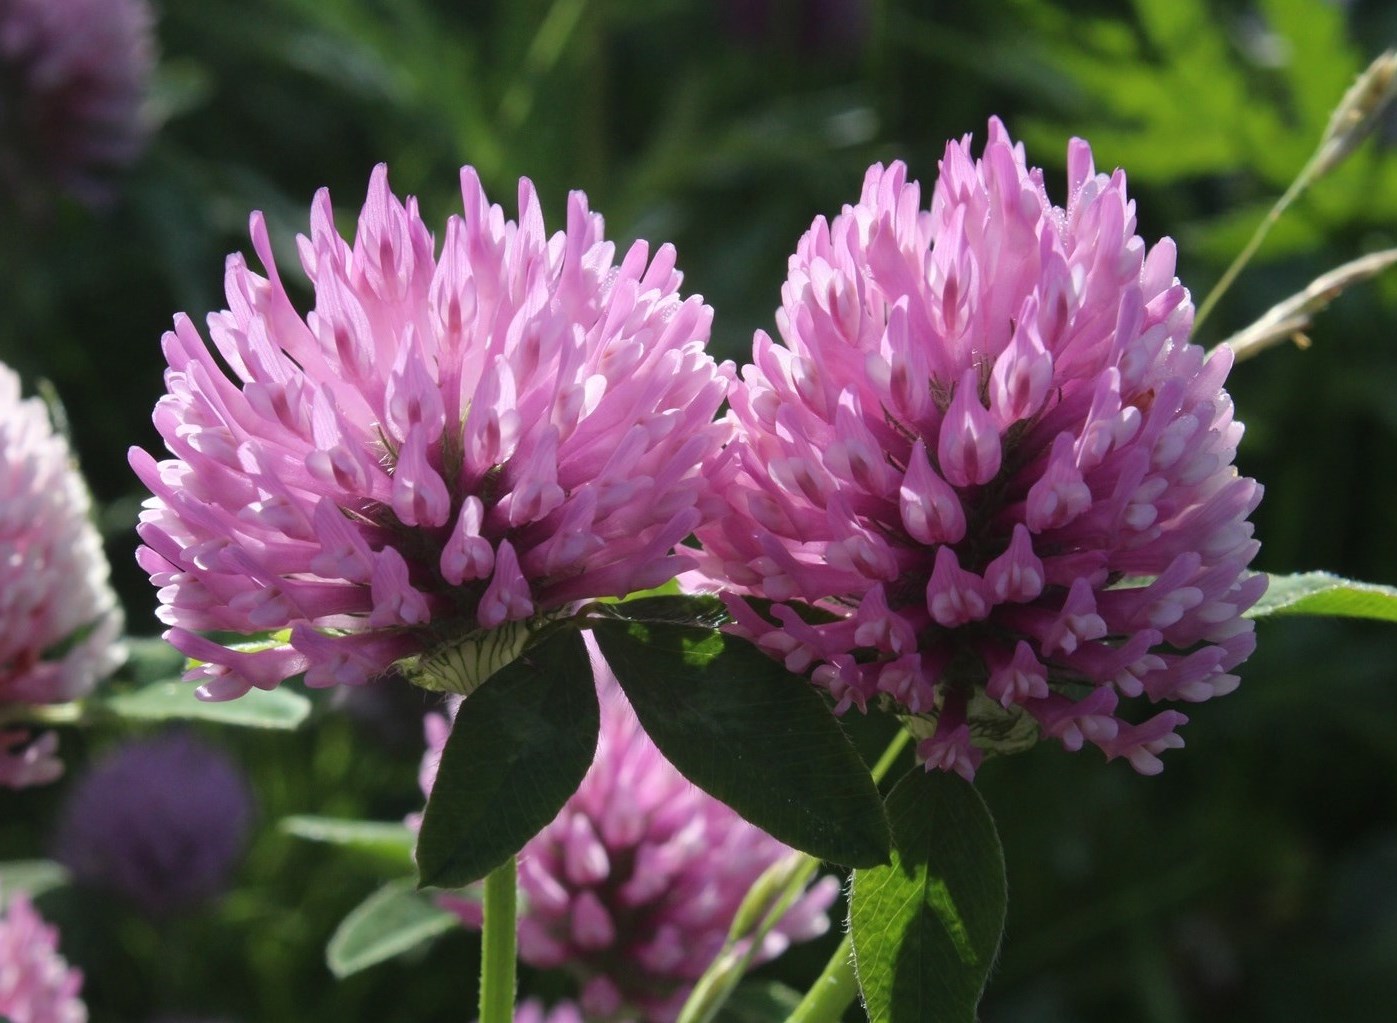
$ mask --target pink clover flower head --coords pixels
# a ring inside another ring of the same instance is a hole
[[[310,237],[298,238],[301,264],[314,290],[314,308],[303,316],[287,297],[261,214],[252,215],[251,236],[266,277],[230,256],[226,278],[227,309],[208,318],[213,351],[184,315],[164,338],[168,390],[153,418],[174,458],[162,461],[133,448],[130,463],[153,495],[141,517],[139,560],[159,589],[168,640],[202,665],[193,670],[205,698],[227,699],[305,671],[308,685],[361,684],[395,666],[426,688],[466,692],[518,653],[537,624],[585,600],[656,587],[693,563],[672,549],[716,509],[700,465],[722,448],[727,427],[712,420],[734,374],[704,352],[712,312],[698,297],[681,298],[673,248],[634,243],[619,261],[581,192],[569,196],[565,231],[548,236],[534,187],[520,180],[518,223],[488,202],[473,168],[460,172],[465,215],[450,217],[439,248],[419,216],[416,200],[398,201],[381,165],[375,170],[352,245],[335,233],[329,194],[322,190],[313,203]],[[199,630],[275,634],[253,648],[219,645]]]
[[[0,719],[23,720],[25,706],[65,703],[83,697],[123,662],[122,616],[109,582],[109,567],[97,532],[90,518],[90,496],[75,466],[67,441],[54,430],[42,399],[21,397],[20,380],[10,368],[0,363]],[[0,785],[16,788],[53,781],[62,771],[52,732],[34,738],[26,729],[0,727]]]
[[[518,937],[519,957],[533,967],[566,971],[576,980],[585,1017],[667,1023],[675,1019],[693,986],[723,946],[729,927],[753,882],[793,851],[690,783],[672,767],[646,735],[614,677],[587,636],[603,708],[599,744],[592,768],[557,817],[519,852],[519,884],[523,898]],[[825,877],[810,887],[765,937],[753,958],[757,964],[777,957],[792,943],[813,939],[828,930],[827,910],[839,891],[836,877]],[[450,727],[445,716],[429,715],[425,722],[428,745],[421,777],[424,793],[429,795]],[[480,926],[480,903],[447,895],[440,900],[471,926]]]
[[[132,163],[145,146],[150,130],[142,109],[155,65],[153,14],[146,0],[0,0],[0,183],[25,205],[42,207],[45,191],[55,185],[88,205],[98,205],[111,199],[113,172]]]
[[[17,892],[9,895],[7,909],[0,917],[0,1016],[14,1023],[87,1023],[87,1009],[79,997],[83,979],[81,971],[70,967],[58,950],[58,930],[43,920],[25,894]]]
[[[1263,592],[1266,578],[1247,571],[1258,548],[1248,519],[1262,492],[1232,464],[1242,432],[1223,384],[1232,359],[1226,348],[1209,357],[1189,340],[1193,311],[1168,238],[1149,248],[1138,235],[1123,173],[1098,174],[1085,141],[1069,144],[1067,206],[1052,205],[1039,172],[994,119],[981,158],[972,157],[969,138],[948,144],[928,209],[902,163],[869,168],[860,200],[830,221],[817,218],[792,257],[777,319],[780,342],[758,331],[752,361],[730,397],[736,439],[709,468],[729,513],[696,531],[704,549],[693,583],[775,601],[770,617],[733,598],[738,630],[833,694],[840,711],[877,703],[905,715],[924,764],[972,776],[986,751],[1012,751],[1050,734],[1072,750],[1088,741],[1149,775],[1160,770],[1159,752],[1181,744],[1179,711],[1117,713],[1119,700],[1202,701],[1235,688],[1234,668],[1254,649],[1253,624],[1240,616]],[[815,605],[827,618],[806,622],[787,602]]]

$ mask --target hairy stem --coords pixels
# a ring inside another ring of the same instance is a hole
[[[479,1005],[480,1023],[513,1023],[516,980],[516,924],[517,906],[516,883],[516,859],[512,856],[488,875],[484,884],[482,946]]]

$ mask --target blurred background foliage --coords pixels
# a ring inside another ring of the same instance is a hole
[[[289,280],[314,189],[328,185],[349,232],[374,163],[388,162],[395,191],[419,196],[430,224],[458,206],[457,167],[474,163],[493,198],[512,212],[516,177],[531,176],[556,227],[567,188],[583,188],[619,243],[639,236],[677,244],[688,287],[716,306],[715,350],[741,362],[755,327],[770,327],[789,251],[812,218],[854,200],[867,164],[901,157],[929,191],[944,144],[1000,114],[1062,202],[1066,139],[1089,138],[1100,168],[1126,167],[1144,237],[1178,240],[1181,276],[1201,298],[1311,152],[1333,105],[1368,59],[1397,39],[1397,7],[1379,0],[1015,0],[979,5],[886,0],[167,0],[157,5],[161,65],[149,112],[160,128],[112,207],[98,212],[60,203],[37,217],[6,210],[0,223],[0,359],[56,386],[94,493],[133,634],[155,633],[154,595],[131,558],[140,493],[124,459],[129,445],[157,446],[149,412],[162,390],[159,338],[177,309],[196,318],[221,307],[222,259],[246,244],[248,211],[264,210]],[[1080,1021],[1389,1020],[1397,997],[1397,647],[1382,625],[1267,624],[1238,694],[1199,707],[1160,779],[1049,747],[987,766],[979,776],[1005,839],[1011,896],[1007,939],[981,1015],[989,1023]],[[45,895],[44,910],[64,927],[65,953],[85,970],[94,1021],[141,1021],[168,1011],[253,1021],[469,1019],[477,939],[457,930],[422,952],[336,983],[323,965],[323,947],[340,917],[403,863],[290,838],[275,823],[292,812],[392,820],[416,809],[422,697],[389,689],[352,701],[320,693],[313,722],[297,734],[205,730],[251,772],[260,802],[257,833],[231,893],[215,906],[163,921],[70,887]],[[1322,569],[1397,584],[1397,345],[1397,278],[1349,293],[1315,323],[1308,352],[1282,347],[1236,369],[1229,385],[1247,427],[1240,467],[1268,487],[1256,520],[1264,570]],[[1397,156],[1392,125],[1293,208],[1204,329],[1210,345],[1337,263],[1397,242]],[[64,785],[4,796],[0,859],[44,855]],[[799,986],[819,969],[836,937],[795,951],[763,972]],[[64,736],[71,773],[119,736],[102,728]]]

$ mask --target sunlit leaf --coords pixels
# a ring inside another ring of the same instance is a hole
[[[858,979],[871,1023],[975,1023],[977,1006],[1000,941],[1006,910],[1005,868],[998,836],[987,808],[974,787],[957,775],[915,767],[898,783],[888,797],[887,808],[893,835],[892,864],[854,872],[850,918]]]
[[[1352,581],[1324,571],[1289,575],[1271,575],[1266,593],[1247,613],[1248,617],[1263,618],[1274,615],[1297,615],[1357,618],[1397,621],[1397,587]]]

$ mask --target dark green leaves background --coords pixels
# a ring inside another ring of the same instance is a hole
[[[138,492],[124,461],[128,444],[155,445],[149,414],[162,388],[158,337],[181,308],[197,320],[219,307],[224,255],[247,250],[247,212],[265,209],[288,281],[314,189],[328,185],[349,231],[374,163],[387,160],[395,189],[418,194],[432,223],[457,206],[456,167],[476,162],[493,197],[509,206],[519,173],[539,183],[550,225],[560,226],[565,190],[584,188],[619,244],[638,235],[677,243],[687,286],[716,305],[715,348],[741,359],[757,326],[770,330],[788,253],[813,216],[854,199],[866,164],[902,156],[929,189],[944,142],[1002,114],[1060,199],[1066,138],[1092,139],[1099,167],[1126,166],[1144,236],[1178,239],[1181,278],[1201,297],[1309,151],[1331,105],[1365,61],[1397,37],[1397,6],[1375,0],[1338,4],[1309,0],[1012,0],[994,5],[772,0],[781,14],[765,35],[735,35],[727,1],[167,0],[159,5],[161,130],[113,209],[99,216],[68,206],[40,225],[0,220],[0,359],[56,383],[95,491],[131,629],[154,635],[154,594],[132,560]],[[1385,1023],[1397,998],[1397,702],[1390,624],[1276,618],[1258,623],[1262,643],[1235,695],[1198,707],[1159,779],[1049,747],[983,767],[979,783],[1003,835],[1010,899],[1006,936],[981,1015],[993,1023],[1300,1021],[1331,1018],[1341,989],[1346,1020]],[[269,1022],[356,1019],[373,1003],[386,1023],[434,1019],[441,1004],[472,1004],[473,936],[450,931],[416,960],[393,960],[336,983],[324,966],[324,947],[343,916],[404,869],[397,857],[305,841],[274,828],[288,814],[395,821],[422,807],[415,780],[425,695],[390,687],[373,713],[355,716],[358,695],[314,692],[311,721],[297,733],[195,726],[232,749],[254,775],[262,823],[233,893],[220,905],[161,932],[123,907],[64,889],[46,893],[40,906],[64,927],[64,952],[84,968],[95,1019],[149,1019],[159,1010]],[[1391,509],[1397,506],[1397,279],[1346,295],[1316,322],[1310,352],[1281,348],[1235,370],[1228,386],[1247,425],[1240,467],[1268,486],[1256,520],[1268,572],[1327,571],[1397,585]],[[1397,169],[1390,123],[1367,150],[1295,207],[1205,329],[1214,342],[1337,263],[1397,241]],[[42,858],[62,787],[0,796],[0,859]],[[825,963],[836,934],[765,967],[765,975],[800,985]],[[111,727],[62,736],[73,774],[119,734]],[[885,738],[869,721],[849,721],[863,755],[875,759]],[[811,12],[863,11],[832,33],[812,28]],[[537,33],[555,7],[577,14],[548,39]],[[559,982],[525,974],[525,989],[561,995]]]

